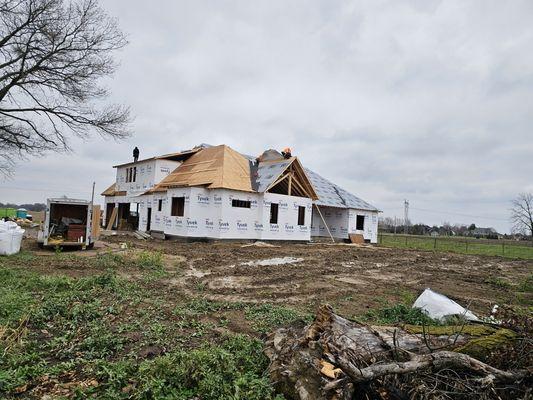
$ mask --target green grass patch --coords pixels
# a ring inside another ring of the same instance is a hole
[[[191,351],[177,350],[151,360],[146,360],[139,363],[111,362],[100,361],[87,367],[86,372],[97,377],[100,386],[79,392],[83,396],[103,396],[107,398],[152,399],[183,399],[200,398],[205,400],[240,399],[261,400],[284,399],[280,396],[276,397],[265,373],[269,361],[263,353],[263,346],[260,341],[239,335],[226,338],[220,345],[206,344],[199,348]]]
[[[499,277],[490,277],[485,280],[485,283],[487,283],[493,286],[504,289],[508,289],[512,287],[512,284],[507,280],[503,278]]]
[[[379,324],[390,325],[400,324],[402,323],[414,325],[438,325],[439,322],[429,317],[419,308],[413,308],[407,304],[401,303],[390,305],[384,301],[382,307],[367,311],[362,317],[363,320]]]
[[[312,320],[312,316],[308,314],[303,314],[293,309],[282,306],[279,306],[266,303],[265,304],[251,305],[245,307],[245,318],[250,321],[253,328],[259,332],[264,333],[270,332],[280,326],[289,324],[298,320],[303,320],[309,322]]]
[[[175,308],[174,314],[188,321],[198,316],[222,312],[232,310],[240,310],[244,311],[245,319],[249,321],[251,328],[260,333],[268,333],[281,326],[289,324],[298,320],[302,320],[308,322],[312,320],[311,314],[305,314],[291,308],[266,303],[262,304],[249,304],[238,302],[221,302],[213,301],[203,298],[197,298]]]
[[[0,218],[7,217],[15,217],[16,215],[16,209],[14,208],[0,208]]]
[[[493,256],[499,256],[508,258],[525,259],[533,259],[533,246],[529,243],[516,242],[497,240],[486,240],[471,238],[441,237],[434,238],[429,236],[405,235],[384,234],[384,233],[379,235],[379,244],[388,247],[413,249],[433,251],[452,252],[464,254],[469,254]]]
[[[519,283],[518,288],[518,289],[520,292],[531,293],[533,292],[533,274],[530,274],[530,275]]]

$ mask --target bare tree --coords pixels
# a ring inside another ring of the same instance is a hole
[[[109,93],[100,83],[101,79],[111,75],[117,67],[111,55],[127,43],[124,36],[113,19],[106,15],[95,0],[66,1],[62,0],[0,0],[0,167],[5,174],[18,157],[50,151],[64,151],[69,149],[67,139],[69,135],[85,138],[96,132],[105,137],[122,138],[128,135],[129,110],[124,106],[103,103]]]
[[[533,194],[529,193],[521,193],[512,202],[511,216],[511,220],[513,224],[514,231],[522,233],[531,236],[533,242]]]

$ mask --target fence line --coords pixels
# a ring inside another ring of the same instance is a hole
[[[508,257],[533,258],[533,241],[519,241],[496,239],[484,239],[448,237],[437,237],[414,235],[399,234],[379,233],[379,244],[386,246],[388,245],[396,247],[415,248],[429,250],[438,250],[472,254],[502,255]]]

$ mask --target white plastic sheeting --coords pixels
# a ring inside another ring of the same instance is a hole
[[[10,255],[15,254],[19,252],[24,231],[16,223],[8,221],[9,222],[1,221],[0,219],[0,255]]]
[[[416,300],[413,305],[413,308],[419,308],[431,318],[438,320],[442,320],[450,316],[459,315],[468,320],[478,320],[477,316],[454,301],[443,295],[433,291],[431,289],[427,288]]]

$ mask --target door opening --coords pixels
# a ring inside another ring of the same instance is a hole
[[[146,231],[150,231],[151,227],[151,220],[152,208],[148,207],[150,208],[147,208],[147,220]]]

